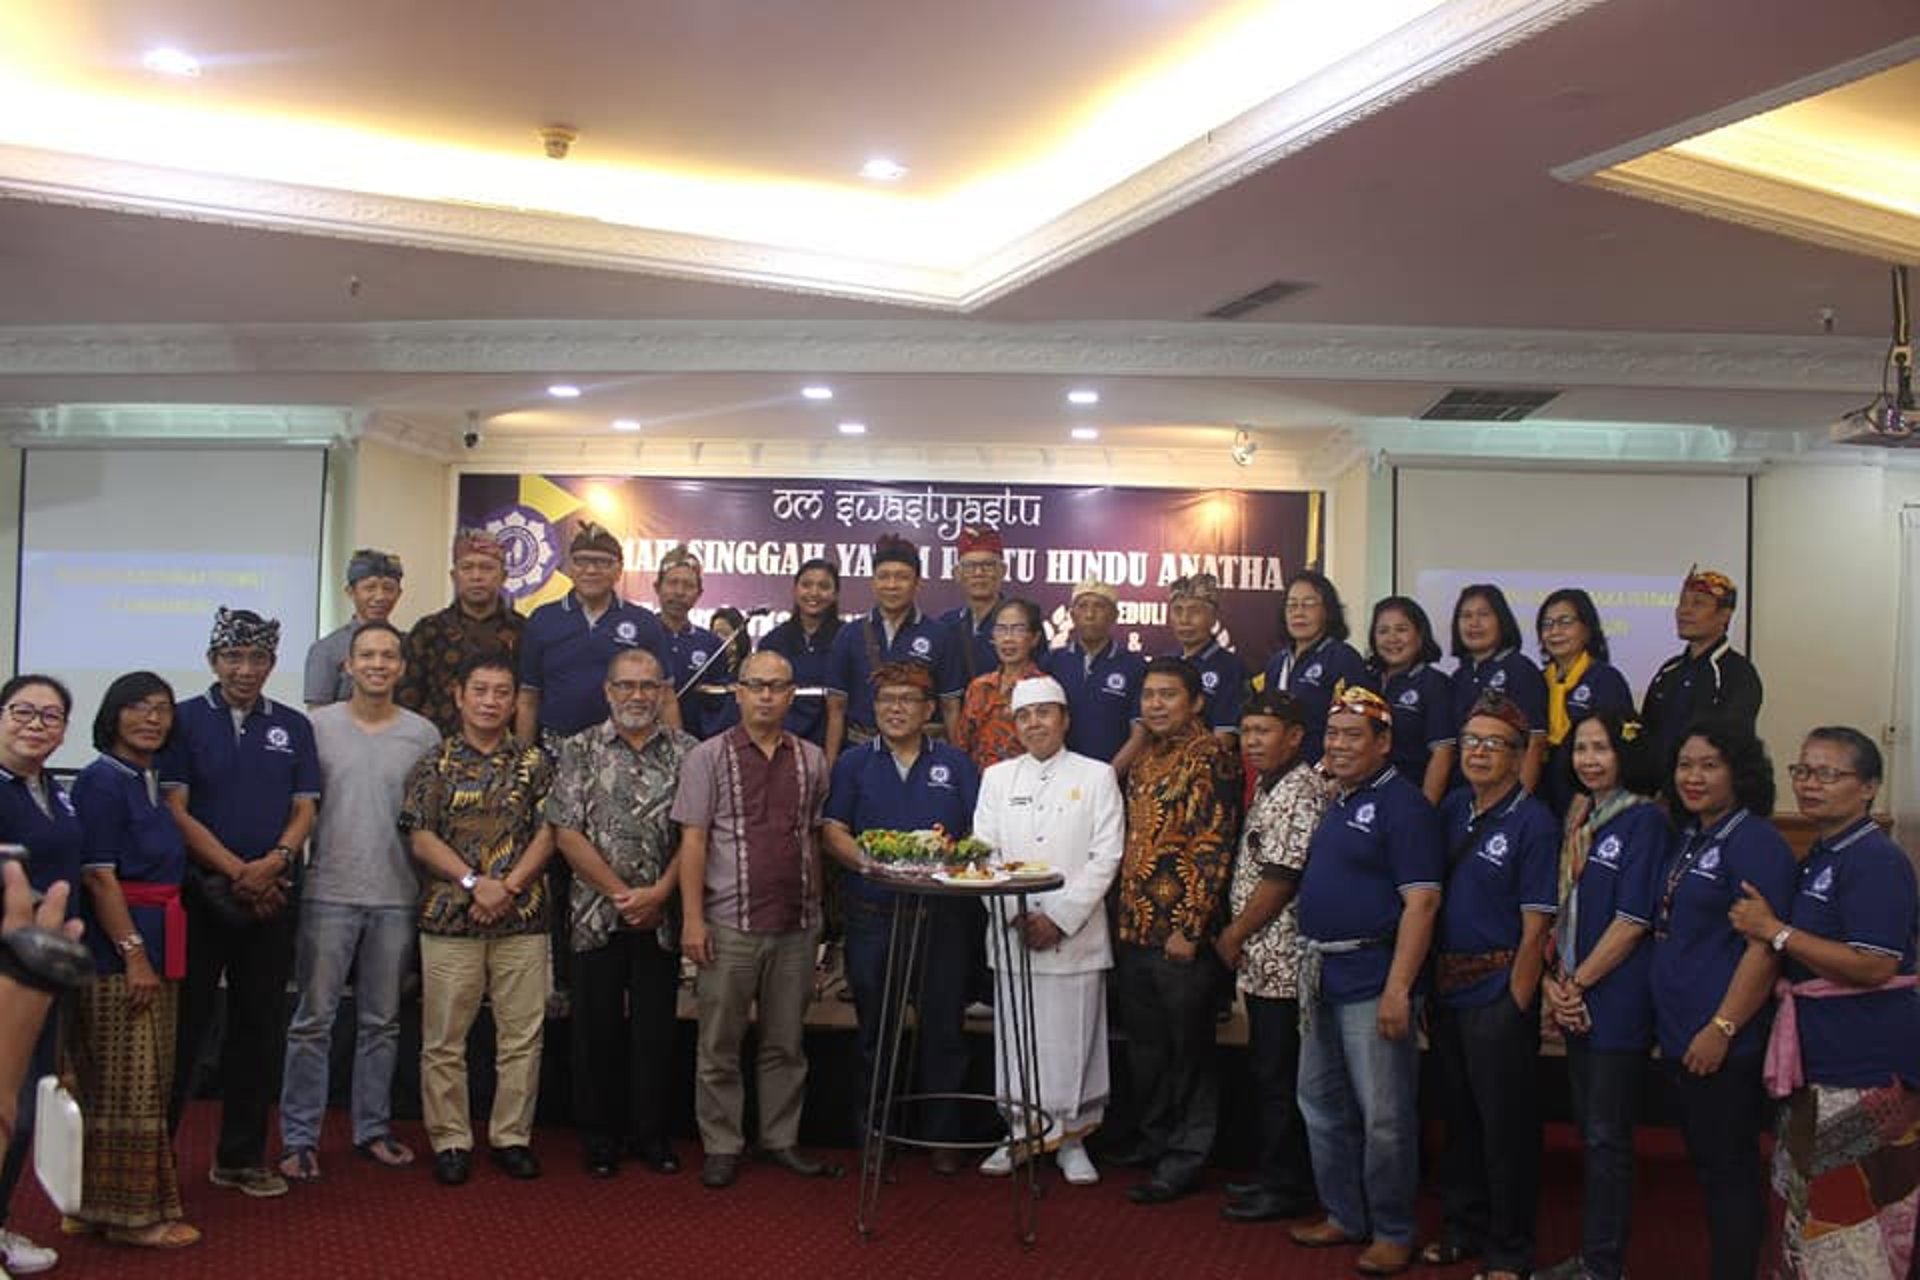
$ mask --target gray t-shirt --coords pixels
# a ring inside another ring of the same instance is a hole
[[[322,793],[303,896],[314,901],[369,907],[414,907],[420,893],[413,863],[398,823],[407,778],[415,763],[439,745],[441,737],[431,721],[402,708],[384,730],[370,734],[353,721],[347,702],[317,707],[310,716],[323,777]]]
[[[318,639],[307,651],[304,673],[304,702],[313,707],[347,701],[352,696],[352,683],[342,667],[349,655],[355,621],[349,623]]]

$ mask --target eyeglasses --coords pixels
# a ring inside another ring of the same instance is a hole
[[[1519,745],[1515,740],[1498,736],[1483,737],[1479,735],[1462,733],[1460,743],[1463,752],[1483,749],[1495,752],[1519,749]]]
[[[7,703],[4,709],[10,720],[16,725],[23,727],[29,726],[37,722],[46,728],[55,729],[63,727],[68,721],[68,713],[57,707],[37,707],[31,703]]]
[[[1030,634],[1032,629],[1027,623],[996,623],[992,628],[992,633],[996,636],[1014,636]]]
[[[1001,567],[1001,561],[997,559],[985,559],[972,561],[964,560],[959,561],[957,566],[960,572],[972,574],[993,572]]]
[[[571,558],[572,567],[581,570],[598,570],[611,571],[619,568],[621,562],[613,557],[596,553],[576,553]]]
[[[1547,617],[1540,621],[1540,631],[1545,632],[1571,629],[1579,624],[1579,620],[1575,615]]]
[[[621,697],[629,697],[637,694],[656,693],[665,688],[666,682],[659,680],[613,680],[608,682],[608,690]]]
[[[791,680],[763,679],[749,678],[738,681],[738,687],[752,695],[777,694],[793,689],[795,682]]]
[[[1858,771],[1838,769],[1826,766],[1816,767],[1796,763],[1788,766],[1787,771],[1793,782],[1803,782],[1814,780],[1824,786],[1831,785],[1843,778],[1860,776]]]
[[[145,701],[124,706],[121,713],[140,719],[157,720],[170,718],[173,711],[173,703],[164,701]]]
[[[1288,598],[1284,603],[1284,609],[1288,612],[1303,612],[1322,607],[1323,603],[1318,597]]]

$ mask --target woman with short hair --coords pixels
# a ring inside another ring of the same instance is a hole
[[[1463,588],[1455,602],[1451,630],[1451,652],[1458,664],[1452,675],[1454,725],[1463,723],[1480,696],[1488,690],[1499,691],[1517,703],[1535,727],[1521,766],[1521,780],[1530,792],[1538,787],[1545,759],[1546,689],[1539,668],[1522,652],[1520,628],[1503,590],[1493,583],[1475,583]],[[1463,780],[1457,765],[1453,776],[1456,786]]]
[[[1547,595],[1536,614],[1536,631],[1543,657],[1542,675],[1547,697],[1546,761],[1537,791],[1557,818],[1565,818],[1574,795],[1574,775],[1569,762],[1573,727],[1593,712],[1608,707],[1632,710],[1635,704],[1627,680],[1609,663],[1609,647],[1595,604],[1585,589],[1564,587]]]
[[[956,745],[966,751],[982,771],[993,764],[1025,754],[1013,718],[1011,699],[1013,688],[1022,679],[1045,674],[1038,661],[1046,646],[1043,613],[1033,601],[1015,598],[1003,602],[994,610],[991,631],[998,669],[975,678],[967,688],[961,710]]]
[[[1388,703],[1393,713],[1391,760],[1409,780],[1421,787],[1429,802],[1437,806],[1446,795],[1456,758],[1457,724],[1452,721],[1452,688],[1448,677],[1433,665],[1442,655],[1425,610],[1409,596],[1386,596],[1374,606],[1369,632],[1368,683]]]
[[[1306,712],[1306,734],[1300,749],[1301,759],[1317,764],[1323,753],[1323,739],[1329,707],[1336,690],[1341,684],[1370,685],[1369,673],[1360,655],[1348,641],[1350,631],[1340,594],[1329,578],[1314,569],[1299,569],[1287,579],[1282,609],[1283,642],[1264,670],[1264,687],[1292,695]]]

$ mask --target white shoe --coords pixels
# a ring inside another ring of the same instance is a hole
[[[1067,1182],[1074,1185],[1092,1185],[1098,1183],[1100,1175],[1080,1140],[1069,1140],[1062,1143],[1056,1154],[1057,1162]]]
[[[983,1175],[991,1177],[1007,1177],[1013,1172],[1013,1160],[1009,1146],[1001,1145],[983,1160],[979,1167],[979,1172]]]
[[[33,1274],[51,1269],[59,1260],[55,1250],[37,1245],[25,1236],[0,1228],[0,1262],[8,1272],[20,1275]]]

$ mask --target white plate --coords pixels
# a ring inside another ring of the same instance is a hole
[[[994,868],[995,871],[1016,880],[1049,878],[1056,874],[1056,869],[1050,864],[1039,866],[1028,866],[1015,870],[1011,870],[1004,868]]]
[[[934,872],[932,879],[939,883],[961,887],[974,887],[983,888],[1005,883],[1013,879],[1012,875],[1002,871],[993,871],[988,878],[970,877],[956,877],[944,871]]]

